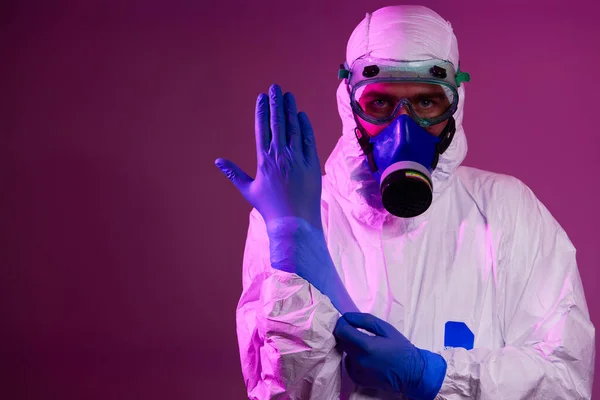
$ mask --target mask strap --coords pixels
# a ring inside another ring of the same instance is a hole
[[[373,173],[378,171],[378,168],[375,162],[373,154],[373,145],[370,141],[370,137],[364,128],[360,123],[355,113],[353,111],[353,116],[356,123],[356,127],[354,131],[359,144],[364,153],[367,158],[368,164],[370,169]]]
[[[446,126],[440,135],[442,137],[440,141],[437,145],[437,150],[439,154],[443,154],[447,150],[451,143],[453,139],[456,129],[455,119],[451,116],[448,120],[448,122]]]
[[[355,112],[352,112],[356,125],[354,132],[358,142],[363,152],[367,158],[368,164],[370,169],[373,173],[378,171],[378,168],[375,162],[373,154],[373,145],[370,141],[370,137],[362,125],[361,125]],[[351,97],[351,91],[350,87],[347,83],[347,77],[346,79],[346,87],[349,97]],[[341,70],[344,65],[341,65],[340,68]]]
[[[453,139],[456,130],[455,119],[451,116],[448,120],[446,126],[439,136],[442,138],[436,146],[436,151],[432,165],[432,171],[436,168],[439,160],[439,156],[447,150],[451,143]]]

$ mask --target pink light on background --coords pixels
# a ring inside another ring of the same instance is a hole
[[[385,1],[220,2],[58,1],[21,0],[0,2],[0,103],[1,161],[4,180],[1,213],[4,262],[0,282],[0,344],[5,380],[0,389],[1,399],[245,399],[235,332],[235,309],[241,290],[241,261],[250,207],[212,164],[217,156],[229,157],[249,172],[255,168],[253,116],[255,97],[275,82],[295,94],[300,108],[310,114],[323,163],[342,132],[335,101],[338,65],[343,62],[347,37],[366,12],[395,2]],[[600,35],[598,2],[506,1],[475,2],[461,0],[422,2],[451,21],[460,42],[461,68],[471,73],[472,82],[467,84],[464,125],[470,146],[466,165],[517,176],[531,187],[565,229],[575,245],[593,322],[600,318],[598,227],[600,223],[597,164],[600,142],[590,96],[600,92],[595,66],[600,65],[600,54],[594,45]]]

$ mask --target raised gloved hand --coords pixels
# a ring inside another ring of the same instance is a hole
[[[257,170],[255,180],[250,177],[231,161],[218,159],[214,162],[239,190],[249,203],[258,210],[265,222],[269,238],[271,264],[273,268],[300,275],[328,297],[339,312],[358,311],[343,285],[329,254],[321,224],[321,171],[312,128],[306,113],[298,113],[293,95],[289,93],[283,95],[279,85],[272,85],[268,97],[264,94],[259,95],[256,106],[255,131],[257,154]]]
[[[291,93],[282,94],[281,88],[277,85],[271,85],[268,96],[263,93],[258,96],[256,105],[255,130],[257,157],[257,165],[256,178],[252,178],[231,161],[219,158],[214,162],[227,176],[245,198],[262,216],[268,228],[271,222],[278,218],[289,217],[301,218],[318,229],[322,229],[320,208],[321,190],[321,170],[312,127],[306,114],[297,112],[295,99]]]
[[[446,373],[447,364],[442,356],[416,347],[403,335],[388,323],[370,314],[349,312],[343,315],[337,322],[334,332],[339,348],[347,353],[345,364],[349,375],[354,382],[361,386],[379,389],[390,392],[401,393],[412,399],[421,400],[430,400],[435,398],[441,387]],[[363,329],[376,335],[371,336],[356,329]]]

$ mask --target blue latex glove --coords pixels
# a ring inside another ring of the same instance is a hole
[[[315,228],[300,218],[287,217],[272,221],[268,230],[270,242],[270,258],[272,267],[279,270],[297,274],[309,282],[330,299],[334,307],[342,314],[346,312],[355,312],[359,311],[346,290],[333,263],[328,250],[323,231]]]
[[[268,96],[263,93],[258,96],[255,114],[255,131],[257,158],[256,178],[252,178],[231,161],[219,158],[214,163],[233,183],[245,198],[262,216],[268,228],[271,222],[281,217],[294,217],[303,219],[318,229],[322,229],[320,208],[321,190],[321,170],[312,127],[306,114],[297,112],[295,99],[291,93],[282,94],[281,88],[277,85],[271,85]]]
[[[423,400],[431,400],[435,398],[441,387],[446,373],[447,364],[442,356],[416,347],[403,335],[388,323],[370,314],[350,312],[343,315],[337,322],[334,332],[339,348],[347,353],[346,360],[346,368],[351,379],[360,386],[374,388],[396,393],[401,393],[412,399]],[[356,329],[361,328],[376,335],[371,336]]]
[[[269,96],[262,94],[258,96],[256,107],[255,126],[257,157],[257,178],[253,179],[232,162],[219,158],[214,162],[238,189],[250,204],[258,210],[265,222],[270,244],[271,264],[273,268],[297,274],[305,279],[330,298],[333,304],[341,313],[358,310],[345,289],[328,252],[321,221],[321,171],[312,127],[306,114],[297,112],[295,100],[291,93],[283,94],[278,84],[270,87]]]

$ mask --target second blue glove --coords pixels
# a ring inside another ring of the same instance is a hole
[[[375,388],[390,392],[401,393],[412,399],[425,400],[433,400],[441,388],[445,375],[447,366],[443,357],[438,354],[417,348],[403,335],[390,324],[370,314],[349,312],[345,314],[338,320],[334,332],[339,348],[347,353],[346,360],[346,368],[351,379],[356,383],[365,387]],[[371,332],[376,336],[371,336],[360,331],[357,327]]]

